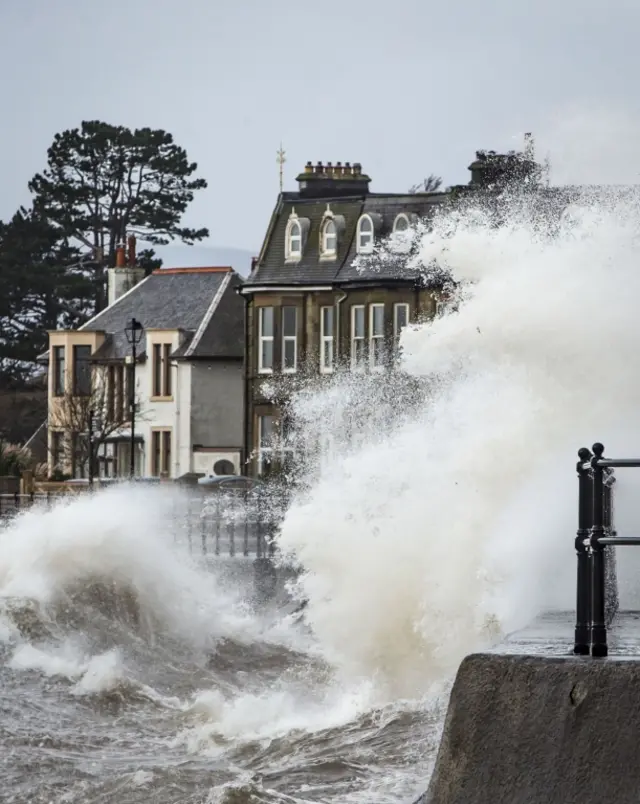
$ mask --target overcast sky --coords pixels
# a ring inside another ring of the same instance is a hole
[[[449,184],[468,181],[467,167],[477,148],[520,148],[525,130],[534,132],[540,157],[550,151],[557,180],[637,181],[640,145],[640,47],[640,0],[405,0],[399,3],[356,0],[329,3],[279,0],[0,0],[0,92],[0,220],[9,217],[21,203],[28,203],[27,181],[45,165],[46,151],[55,132],[76,126],[84,119],[100,119],[115,125],[165,127],[186,150],[210,185],[188,212],[188,224],[210,228],[212,244],[258,251],[278,192],[277,150],[281,139],[287,152],[285,189],[296,189],[295,177],[307,160],[362,162],[376,192],[401,192],[433,171]]]

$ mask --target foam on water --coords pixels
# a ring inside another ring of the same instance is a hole
[[[81,495],[74,499],[57,502],[49,511],[33,510],[24,513],[2,532],[0,543],[0,603],[15,608],[17,601],[24,600],[44,611],[58,607],[95,586],[102,594],[115,589],[114,603],[132,607],[139,626],[150,635],[158,630],[203,647],[214,637],[252,638],[256,622],[243,610],[242,601],[221,589],[213,574],[196,565],[185,548],[175,542],[182,526],[180,497],[167,491],[115,488],[94,495]]]

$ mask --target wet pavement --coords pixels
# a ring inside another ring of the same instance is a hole
[[[542,615],[525,628],[508,635],[502,643],[488,652],[492,653],[561,656],[573,656],[573,642],[575,623],[575,612],[554,612]],[[613,623],[607,631],[608,636],[609,658],[640,658],[640,611],[624,611],[617,614]]]

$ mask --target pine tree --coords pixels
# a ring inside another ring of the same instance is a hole
[[[85,318],[88,313],[86,299],[91,289],[78,262],[79,258],[78,250],[69,244],[52,225],[35,213],[21,208],[8,224],[0,223],[0,388],[21,387],[37,371],[36,357],[47,348],[47,330],[63,327],[74,328]]]
[[[81,243],[92,251],[92,260],[89,275],[93,284],[92,313],[100,310],[106,305],[106,268],[115,265],[116,247],[131,234],[154,245],[165,245],[176,238],[190,245],[209,236],[207,228],[193,229],[181,225],[182,218],[196,191],[206,188],[206,180],[194,177],[198,164],[189,161],[185,150],[175,143],[170,132],[145,128],[135,130],[98,121],[84,121],[80,127],[57,134],[48,152],[47,167],[29,182],[35,211],[58,229],[60,237]],[[153,265],[154,253],[147,249],[141,257],[145,264]]]

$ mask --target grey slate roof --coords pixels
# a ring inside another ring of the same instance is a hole
[[[97,359],[120,359],[130,353],[124,329],[133,317],[140,321],[145,329],[175,329],[183,331],[184,339],[175,357],[210,358],[220,357],[241,358],[243,354],[244,324],[244,303],[235,290],[243,281],[231,268],[194,268],[190,269],[160,269],[152,274],[86,324],[80,329],[104,331],[106,335],[105,341],[93,356]],[[193,342],[196,346],[191,352],[189,348]]]
[[[259,262],[244,287],[271,285],[327,285],[346,282],[392,280],[403,281],[414,280],[415,273],[408,273],[405,268],[406,259],[388,260],[381,266],[375,262],[368,270],[366,260],[360,257],[360,270],[353,265],[356,256],[356,227],[361,214],[370,213],[374,220],[376,242],[391,234],[393,223],[398,213],[405,213],[412,219],[427,217],[448,198],[445,193],[419,194],[368,194],[363,196],[345,197],[302,198],[297,192],[287,192],[280,196]],[[298,262],[285,263],[285,236],[290,215],[294,209],[297,216],[308,221],[308,227],[303,240],[302,257]],[[341,219],[343,226],[338,226],[338,242],[336,260],[320,259],[320,230],[328,204],[335,217]]]

